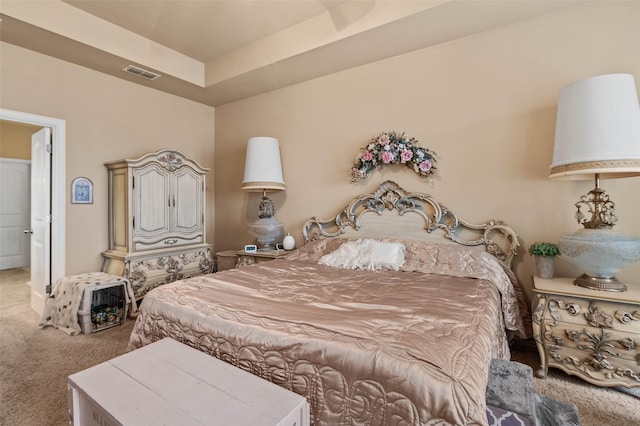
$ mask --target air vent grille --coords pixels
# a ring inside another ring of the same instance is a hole
[[[135,66],[133,65],[128,65],[122,69],[122,71],[135,75],[142,77],[149,80],[154,80],[162,76],[160,75],[155,73]]]

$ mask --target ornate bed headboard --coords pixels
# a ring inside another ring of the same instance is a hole
[[[519,245],[517,234],[508,226],[501,221],[491,220],[484,224],[477,225],[466,222],[427,194],[421,193],[408,193],[393,181],[385,181],[374,193],[357,196],[342,210],[334,218],[325,220],[314,217],[303,225],[303,236],[305,243],[320,238],[342,237],[401,238],[425,241],[441,241],[445,238],[451,242],[467,246],[484,246],[486,251],[504,262],[509,268]]]

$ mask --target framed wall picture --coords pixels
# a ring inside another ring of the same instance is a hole
[[[71,190],[72,198],[71,202],[74,204],[93,204],[93,185],[90,179],[83,177],[77,177],[72,181]]]

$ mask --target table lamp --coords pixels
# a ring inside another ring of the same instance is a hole
[[[561,254],[585,273],[576,278],[574,284],[595,290],[616,291],[625,291],[627,287],[614,276],[620,269],[640,258],[640,239],[614,232],[612,228],[618,219],[615,214],[615,204],[600,186],[600,179],[640,176],[640,108],[633,76],[629,74],[608,74],[577,81],[563,88],[559,95],[553,156],[549,178],[554,179],[595,179],[595,188],[582,197],[576,204],[576,219],[584,228],[571,235],[561,235],[558,244]],[[640,196],[640,186],[634,195]],[[585,218],[585,213],[590,214],[590,218]]]
[[[266,250],[275,249],[278,242],[282,241],[284,234],[284,226],[274,218],[275,210],[274,203],[265,195],[269,191],[280,191],[285,189],[285,185],[282,170],[279,143],[277,139],[272,137],[252,137],[248,139],[242,190],[253,192],[263,192],[258,213],[258,220],[249,225],[248,230],[257,240],[259,248]]]

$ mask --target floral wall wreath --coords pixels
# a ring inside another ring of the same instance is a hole
[[[371,139],[370,143],[360,150],[363,151],[355,158],[351,171],[351,182],[354,183],[366,178],[376,169],[388,164],[404,164],[410,168],[419,175],[422,180],[426,181],[436,170],[435,164],[436,160],[436,154],[428,149],[418,146],[418,141],[414,138],[410,138],[403,133],[399,135],[393,132],[385,132]]]

